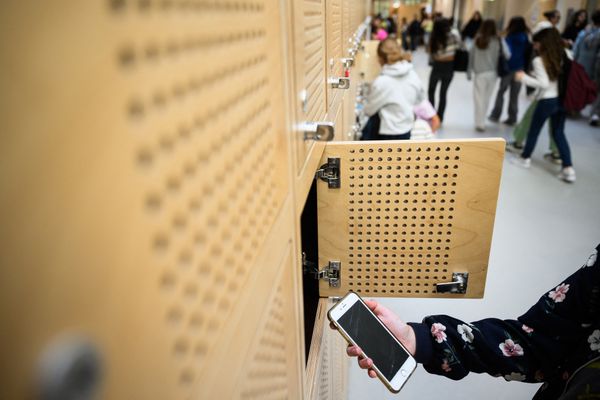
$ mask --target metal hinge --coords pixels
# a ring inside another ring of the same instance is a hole
[[[336,157],[328,157],[328,162],[320,167],[316,172],[316,177],[328,183],[328,188],[340,188],[341,183],[340,168],[340,158]]]
[[[452,282],[442,283],[436,284],[436,289],[437,293],[465,294],[467,290],[468,280],[468,272],[453,272],[452,275]]]
[[[314,263],[307,260],[304,252],[302,258],[304,273],[312,275],[314,279],[321,280],[321,279],[329,281],[329,287],[339,287],[340,281],[341,261],[329,261],[327,266],[319,270]]]

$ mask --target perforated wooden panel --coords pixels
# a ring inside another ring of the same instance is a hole
[[[2,363],[0,398],[23,398],[32,391],[37,359],[45,345],[67,331],[81,332],[97,345],[107,368],[102,393],[104,398],[191,398],[208,386],[218,395],[229,378],[207,379],[214,368],[243,369],[244,356],[221,359],[222,339],[243,330],[270,338],[280,330],[277,305],[268,314],[273,321],[261,326],[243,316],[265,308],[271,288],[262,286],[256,276],[276,273],[281,263],[260,255],[281,251],[293,236],[292,207],[283,207],[289,196],[287,134],[284,122],[279,1],[200,2],[111,0],[88,2],[55,2],[33,6],[22,2],[9,2],[0,17],[0,55],[11,73],[0,76],[2,115],[0,207],[3,211],[0,289],[2,320],[9,327],[0,352],[10,365]],[[238,337],[236,343],[246,349],[254,335]],[[294,298],[295,294],[286,284],[278,296]],[[287,361],[299,358],[293,347],[284,354]],[[255,374],[247,379],[250,386],[264,378]],[[291,329],[297,329],[297,320],[291,319]],[[253,293],[265,292],[264,298]]]
[[[351,18],[354,13],[354,8],[357,6],[350,0],[342,0],[343,4],[342,22],[343,40],[342,44],[343,46],[343,51],[346,52],[351,46],[349,40],[354,32],[356,28]]]
[[[294,298],[289,295],[294,292],[294,272],[292,255],[289,250],[283,266],[280,270],[281,276],[275,281],[273,292],[268,301],[262,321],[258,324],[255,338],[248,349],[250,353],[245,367],[242,372],[243,376],[235,397],[243,399],[284,399],[300,397],[300,381],[296,376],[297,367],[290,356],[296,351],[298,329],[294,329],[296,313]]]
[[[305,0],[293,2],[294,12],[293,22],[295,35],[293,49],[292,62],[295,77],[293,102],[295,115],[297,123],[323,121],[326,115],[327,88],[326,47],[327,39],[325,25],[326,13],[324,0]],[[295,151],[296,163],[295,167],[296,175],[300,176],[305,173],[312,176],[313,172],[307,166],[308,160],[314,147],[314,142],[304,140],[302,132],[297,132],[292,139]],[[319,148],[318,157],[323,148]]]
[[[303,32],[302,38],[303,48],[303,81],[303,87],[307,92],[307,103],[305,115],[308,120],[316,121],[323,117],[325,110],[326,95],[325,90],[326,86],[325,59],[326,44],[325,17],[325,2],[321,0],[303,0],[303,16],[302,20]]]
[[[319,304],[315,321],[315,326],[313,332],[313,338],[307,365],[307,376],[309,383],[308,399],[313,400],[322,400],[345,399],[347,394],[347,386],[348,364],[350,360],[346,357],[345,350],[347,343],[338,332],[330,329],[326,313],[334,304],[333,300],[324,298],[319,300]]]
[[[418,142],[378,142],[328,143],[323,156],[323,163],[330,157],[339,157],[341,162],[341,189],[330,189],[324,181],[318,183],[319,253],[321,267],[331,260],[342,261],[341,284],[337,289],[323,281],[319,284],[321,296],[339,296],[351,290],[370,296],[417,297],[450,296],[435,293],[435,283],[450,282],[452,272],[469,272],[468,293],[451,297],[483,297],[505,142],[499,139]]]
[[[327,30],[326,50],[327,72],[327,77],[343,77],[343,68],[340,60],[343,56],[342,51],[342,42],[343,38],[342,25],[342,0],[331,0],[325,2],[327,22],[326,24]],[[329,108],[334,107],[336,102],[336,98],[340,98],[344,94],[344,90],[337,89],[333,89],[331,85],[327,85],[327,103]]]

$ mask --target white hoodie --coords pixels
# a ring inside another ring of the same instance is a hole
[[[401,61],[394,64],[383,66],[381,73],[374,81],[369,92],[364,110],[367,116],[371,116],[378,112],[381,120],[380,135],[396,135],[408,133],[413,128],[414,120],[413,108],[426,97],[420,80],[414,69],[412,64],[406,61]]]

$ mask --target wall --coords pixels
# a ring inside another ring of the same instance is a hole
[[[556,7],[560,12],[562,17],[559,23],[559,29],[561,33],[570,21],[569,10],[573,13],[580,9],[585,8],[585,0],[558,0],[556,3]]]
[[[433,11],[436,12],[441,12],[443,16],[448,18],[452,16],[453,14],[453,10],[454,0],[436,0],[434,3],[434,7]]]

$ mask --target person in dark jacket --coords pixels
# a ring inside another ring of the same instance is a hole
[[[516,319],[503,320],[491,318],[469,323],[447,315],[436,315],[425,317],[421,323],[404,323],[391,311],[374,301],[367,300],[366,303],[390,330],[426,369],[430,373],[444,376],[459,381],[471,372],[485,373],[511,381],[535,383],[544,383],[535,395],[533,400],[558,399],[588,399],[600,397],[600,261],[598,257],[599,244],[580,269],[544,294],[526,313]],[[360,368],[367,369],[370,377],[376,377],[371,358],[360,358],[359,363]],[[351,356],[360,356],[363,352],[356,346],[348,346],[347,353]]]
[[[431,104],[435,106],[435,96],[438,83],[440,83],[439,100],[437,108],[437,113],[441,121],[443,121],[446,104],[447,91],[453,78],[454,70],[454,59],[456,51],[460,46],[460,39],[453,34],[448,20],[444,18],[440,18],[434,21],[431,37],[428,46],[432,68],[429,79],[428,94],[428,99]]]
[[[580,32],[586,27],[588,21],[587,15],[587,11],[582,9],[578,11],[572,16],[570,24],[566,27],[562,34],[562,37],[566,42],[567,47],[571,48],[575,42]]]
[[[463,29],[461,33],[461,39],[464,41],[467,48],[469,50],[478,31],[482,23],[482,17],[480,11],[475,11],[473,15]]]
[[[410,46],[412,51],[415,51],[418,46],[422,34],[421,25],[416,14],[415,14],[413,19],[408,27],[408,34],[410,38]]]
[[[529,30],[523,17],[518,16],[511,19],[506,29],[505,41],[509,48],[511,56],[508,60],[509,74],[501,78],[494,107],[489,117],[491,121],[498,122],[502,113],[505,93],[510,87],[508,107],[508,118],[503,122],[508,125],[516,124],[518,113],[518,97],[522,85],[520,81],[515,80],[515,71],[526,70],[526,57],[531,45],[528,38]]]

